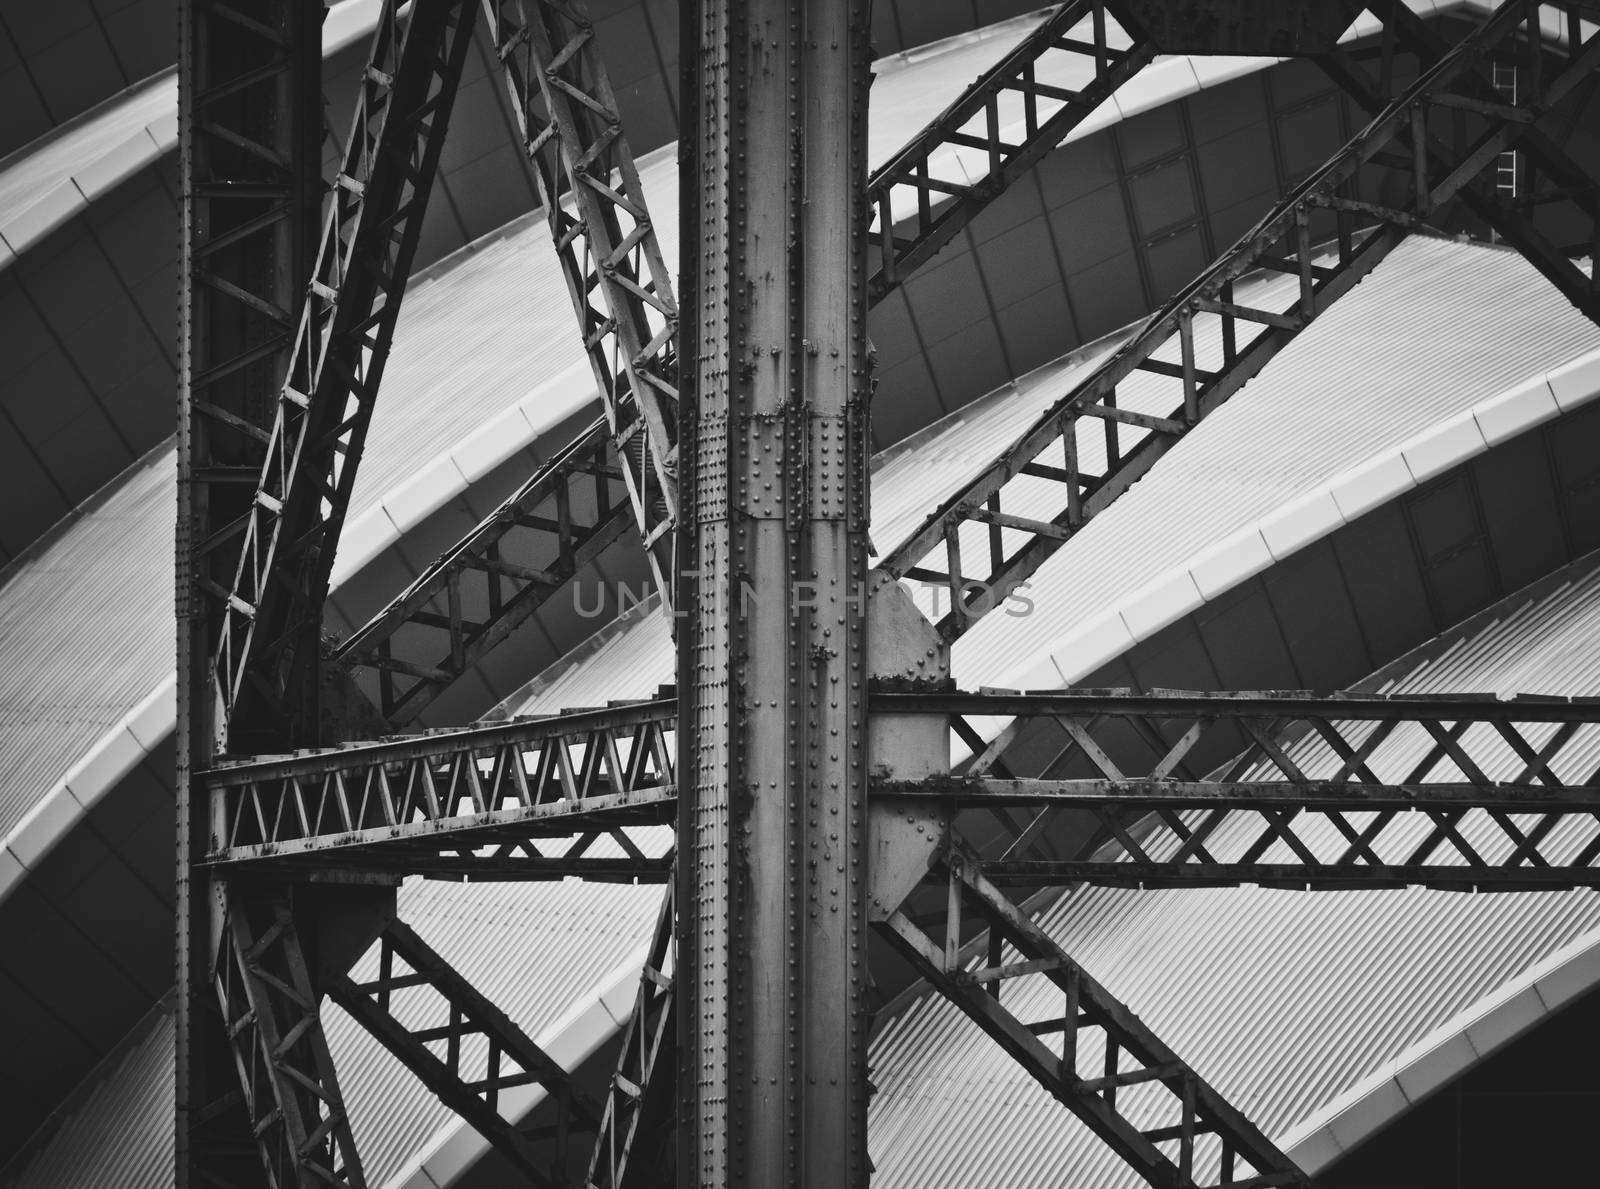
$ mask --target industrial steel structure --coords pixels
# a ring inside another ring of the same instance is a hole
[[[1600,181],[1550,130],[1600,67],[1600,30],[1583,4],[1507,0],[1462,36],[1446,37],[1398,0],[1253,5],[1222,0],[1070,0],[1054,9],[878,170],[866,168],[871,13],[848,0],[687,0],[682,6],[680,275],[671,278],[600,50],[598,28],[572,0],[384,0],[331,187],[324,193],[320,5],[309,0],[186,0],[180,16],[181,271],[178,566],[176,1172],[178,1184],[367,1184],[319,1006],[334,1001],[532,1184],[657,1184],[668,1151],[679,1185],[866,1183],[872,955],[898,954],[1150,1185],[1308,1185],[1292,1158],[1036,922],[1040,897],[1066,885],[1476,889],[1600,888],[1600,698],[1094,690],[1044,693],[955,690],[949,650],[1416,232],[1472,226],[1522,254],[1584,317],[1600,323]],[[1371,117],[1351,139],[1054,401],[876,563],[868,514],[874,363],[866,316],[1161,53],[1297,56],[1316,64]],[[490,37],[604,414],[343,641],[324,624],[330,577],[476,25]],[[403,877],[660,882],[664,895],[616,1072],[602,1102],[396,913],[395,886]],[[423,711],[626,534],[636,534],[675,636],[676,682],[649,699],[409,734]],[[500,1109],[507,1090],[545,1089],[552,1125],[535,1135]],[[1056,999],[1046,1016],[1024,1019],[1006,984],[1043,976]],[[401,1002],[421,987],[443,1013],[423,1022]],[[942,591],[943,609],[925,617],[906,584]],[[1369,37],[1359,55],[1339,42],[1358,19]],[[370,949],[377,974],[351,972]]]

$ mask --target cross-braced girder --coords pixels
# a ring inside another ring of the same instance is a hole
[[[278,398],[254,499],[242,521],[226,529],[238,542],[238,564],[230,586],[205,588],[220,604],[220,632],[215,644],[214,699],[228,723],[238,718],[247,734],[229,741],[234,750],[261,750],[285,735],[303,744],[320,740],[321,617],[331,566],[411,267],[472,32],[475,7],[466,0],[419,4],[402,20],[398,0],[387,0],[381,9],[372,54],[361,79],[353,127],[333,188],[320,248]],[[237,716],[242,697],[252,704]]]
[[[578,329],[605,415],[538,470],[478,526],[444,553],[387,606],[335,650],[332,658],[345,669],[376,672],[379,712],[395,726],[411,722],[458,677],[501,642],[626,531],[630,508],[659,591],[665,599],[676,510],[677,306],[636,165],[628,146],[592,25],[580,7],[533,0],[484,0],[488,30],[538,188],[557,261],[577,316]]]
[[[939,855],[932,874],[947,881],[942,936],[932,936],[901,909],[877,919],[877,929],[932,985],[975,1022],[1021,1066],[1151,1185],[1187,1189],[1202,1186],[1258,1187],[1311,1184],[1309,1179],[1236,1107],[1227,1101],[1121,1002],[1074,961],[1051,936],[985,878],[965,849],[953,843]],[[975,914],[990,933],[986,959],[959,961],[964,914]]]
[[[573,1133],[594,1133],[599,1123],[599,1108],[574,1086],[568,1072],[410,927],[395,919],[380,934],[375,965],[369,976],[340,975],[331,980],[328,995],[451,1109],[478,1130],[513,1167],[533,1184],[557,1189],[567,1183],[568,1146]],[[531,1086],[539,1086],[554,1104],[555,1122],[550,1144],[544,1147],[518,1128],[514,1115],[523,1102],[505,1099]]]
[[[971,748],[971,757],[954,775],[907,781],[878,779],[874,796],[926,797],[952,810],[981,815],[987,840],[977,860],[995,881],[1031,885],[1088,883],[1139,886],[1193,886],[1247,882],[1304,889],[1414,885],[1471,890],[1600,887],[1600,776],[1593,750],[1600,733],[1600,699],[1388,697],[1100,692],[1089,693],[880,695],[873,704],[878,715],[948,712],[954,738]],[[1019,779],[1002,756],[1025,738],[1031,776]],[[986,740],[981,723],[1004,723]]]
[[[1494,168],[1511,170],[1512,187],[1472,185],[1461,192],[1462,201],[1538,269],[1585,315],[1600,322],[1600,282],[1592,266],[1586,272],[1578,258],[1594,259],[1600,244],[1600,181],[1540,126],[1524,129],[1514,151],[1501,153]],[[1560,68],[1563,59],[1582,54],[1592,43],[1596,24],[1591,14],[1588,39],[1579,5],[1548,5],[1539,36],[1511,37],[1492,57],[1495,70],[1509,69],[1520,82],[1513,102],[1528,92],[1542,93],[1546,75]],[[1434,65],[1449,52],[1449,44],[1404,3],[1390,3],[1384,13],[1386,37],[1413,53],[1424,67]],[[1317,57],[1325,72],[1373,116],[1381,112],[1386,99],[1381,86],[1343,52],[1331,51]],[[1465,77],[1459,94],[1445,99],[1446,104],[1468,111],[1503,111],[1508,97],[1494,77]],[[1439,152],[1437,136],[1425,136],[1424,151]],[[1546,227],[1562,242],[1552,241]]]
[[[1156,460],[1265,367],[1268,361],[1382,261],[1392,248],[1527,136],[1600,63],[1600,36],[1574,42],[1567,58],[1511,103],[1480,100],[1475,72],[1520,31],[1526,13],[1521,5],[1507,5],[1441,57],[1322,168],[1314,172],[1234,246],[1046,411],[993,462],[943,503],[879,567],[888,574],[937,585],[949,592],[950,608],[937,625],[945,641],[957,640],[1155,464]],[[1372,200],[1395,172],[1409,184],[1399,198]],[[1260,270],[1290,278],[1280,292],[1264,281],[1244,285],[1247,274]],[[1429,130],[1447,118],[1463,131],[1448,144]],[[1501,205],[1482,199],[1478,209],[1499,225]]]
[[[325,1185],[362,1189],[366,1184],[320,1017],[320,1000],[287,898],[269,890],[229,885],[224,892],[226,929],[215,971],[215,984],[253,1132],[271,1189]]]

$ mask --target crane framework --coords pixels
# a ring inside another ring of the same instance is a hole
[[[656,1184],[665,1142],[681,1185],[865,1185],[871,952],[894,951],[1152,1185],[1308,1185],[1302,1170],[1032,920],[1038,896],[1080,881],[1144,887],[1251,882],[1306,889],[1421,885],[1491,891],[1600,886],[1600,777],[1578,763],[1600,699],[960,691],[950,681],[949,648],[1413,232],[1460,210],[1525,255],[1580,311],[1600,322],[1600,288],[1575,260],[1600,248],[1600,186],[1546,131],[1548,116],[1600,66],[1600,38],[1579,5],[1509,1],[1453,42],[1397,0],[1257,6],[1238,0],[1072,0],[1060,5],[878,170],[865,163],[870,13],[860,0],[683,0],[681,276],[670,275],[582,0],[384,0],[337,175],[321,178],[320,0],[186,0],[181,25],[182,246],[178,568],[179,672],[177,1175],[180,1186],[366,1184],[319,1011],[334,1000],[533,1185]],[[1305,55],[1332,75],[1371,121],[874,566],[867,545],[871,376],[866,314],[1160,52]],[[603,415],[347,640],[322,633],[329,574],[472,36],[493,44],[599,391]],[[580,878],[660,882],[664,898],[615,1075],[599,1101],[395,914],[394,886],[404,875],[509,880]],[[633,527],[676,631],[677,684],[644,701],[407,735],[426,706]],[[542,1086],[556,1123],[537,1134],[500,1109],[505,1090]],[[1003,987],[1044,976],[1061,992],[1049,1019],[1019,1019]],[[1263,269],[1295,279],[1281,309],[1244,304],[1234,284]],[[1138,372],[1169,390],[1165,415],[1118,407],[1117,387]],[[1046,768],[1016,771],[1006,750],[1044,732],[1057,744]],[[909,599],[904,579],[946,587],[948,611],[930,622]],[[1363,14],[1382,52],[1358,60],[1337,39]],[[1055,58],[1071,58],[1082,86],[1046,82]],[[1523,175],[1514,195],[1493,183],[1511,152]],[[1397,52],[1417,60],[1414,82],[1391,85]],[[1215,327],[1222,357],[1201,362],[1196,336]],[[354,959],[376,948],[376,975],[356,982]],[[1520,67],[1514,96],[1494,84],[1507,63]]]

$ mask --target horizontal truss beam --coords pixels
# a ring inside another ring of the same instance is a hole
[[[873,797],[929,797],[957,809],[1034,808],[1047,815],[1074,813],[1089,826],[1081,852],[1065,857],[1037,853],[1038,824],[1006,854],[985,860],[992,878],[1010,882],[1191,883],[1263,882],[1301,887],[1425,885],[1486,888],[1600,886],[1600,777],[1588,752],[1600,736],[1600,698],[1389,697],[1098,691],[1038,694],[873,693],[873,715],[944,716],[974,756],[958,774],[913,780],[875,773]],[[207,774],[223,836],[210,861],[224,868],[299,874],[338,871],[494,879],[583,878],[654,881],[666,880],[672,858],[664,843],[641,841],[625,827],[671,824],[676,795],[672,764],[673,702],[658,700],[227,766]],[[1053,732],[1058,749],[1040,779],[1018,779],[999,757],[1023,730]],[[1004,729],[986,741],[980,723],[1000,720]]]
[[[974,757],[958,775],[906,781],[879,779],[874,794],[930,798],[956,809],[1032,808],[1038,815],[1025,822],[995,812],[1003,829],[982,861],[985,874],[996,881],[1036,885],[1076,882],[1147,886],[1254,883],[1303,888],[1421,885],[1441,888],[1506,890],[1600,886],[1600,774],[1592,751],[1600,735],[1600,699],[1160,694],[879,695],[875,713],[941,712],[950,715],[954,734],[972,747]],[[1053,754],[1041,779],[1016,778],[999,756],[1021,734]],[[1077,841],[1071,854],[1050,853],[1064,831],[1047,829],[1054,821]],[[1010,719],[997,736],[985,741],[975,720]]]
[[[211,861],[227,865],[271,859],[276,866],[344,866],[361,870],[389,870],[388,862],[417,862],[438,873],[451,866],[477,869],[551,859],[561,875],[624,868],[652,875],[667,860],[642,852],[620,827],[669,821],[676,790],[673,762],[674,702],[657,700],[358,745],[217,768],[207,778],[220,831]],[[558,855],[544,855],[530,841],[540,835],[567,837],[581,836]],[[594,852],[603,837],[622,850],[615,861]],[[373,864],[377,853],[394,856]]]

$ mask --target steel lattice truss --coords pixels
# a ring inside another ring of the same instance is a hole
[[[1593,71],[1600,58],[1600,37],[1574,43],[1565,65],[1514,104],[1482,100],[1472,70],[1519,31],[1524,10],[1508,4],[1428,69],[1330,161],[1312,174],[1232,248],[1046,412],[995,461],[948,500],[882,562],[881,570],[946,588],[951,607],[937,625],[944,640],[954,641],[1028,579],[1050,556],[1151,468],[1158,458],[1232,395],[1447,201],[1459,194]],[[1285,274],[1296,282],[1283,297],[1244,297],[1234,292],[1242,277],[1263,270]],[[1440,111],[1474,125],[1461,148],[1449,147],[1427,131]],[[1388,205],[1365,198],[1394,170],[1413,182],[1404,203]],[[1480,210],[1510,234],[1523,229],[1527,220],[1481,193],[1473,195]],[[1037,513],[1041,491],[1054,492],[1055,514],[1045,519]],[[1319,245],[1318,226],[1327,231],[1331,216],[1333,244]],[[1586,277],[1587,313],[1600,313]]]
[[[485,0],[493,41],[534,171],[550,231],[588,355],[658,589],[666,596],[670,578],[670,534],[677,510],[675,463],[678,390],[675,352],[678,312],[666,266],[590,22],[571,6],[546,0]]]
[[[1033,883],[1185,884],[1255,882],[1307,887],[1394,885],[1541,887],[1600,886],[1600,775],[1593,750],[1600,735],[1600,699],[1336,696],[1102,692],[1049,694],[875,693],[874,715],[948,717],[953,738],[971,745],[974,756],[959,774],[912,781],[876,778],[874,796],[928,798],[955,809],[1035,808],[1041,815],[985,868],[997,879]],[[677,790],[672,765],[674,704],[662,700],[231,765],[209,776],[222,840],[211,861],[273,870],[341,866],[500,878],[541,878],[580,873],[611,878],[666,878],[669,856],[647,853],[624,827],[670,823]],[[1000,757],[1021,731],[1045,725],[1058,736],[1055,755],[1038,778],[1018,779]],[[1045,859],[1029,853],[1053,817],[1073,813],[1088,825],[1079,857]],[[567,852],[545,854],[531,844],[535,838],[573,839]],[[987,742],[977,725],[986,720],[1007,724]],[[623,849],[619,856],[592,853],[603,837]],[[512,839],[528,849],[504,852]]]
[[[376,969],[372,977],[359,981],[345,974],[334,978],[329,995],[447,1105],[486,1137],[520,1174],[537,1186],[563,1185],[569,1138],[574,1131],[593,1133],[599,1121],[598,1108],[575,1089],[566,1071],[408,926],[394,919],[380,936]],[[499,1100],[505,1091],[535,1085],[543,1088],[555,1104],[555,1133],[553,1147],[543,1156],[504,1114]]]
[[[629,506],[646,549],[657,589],[665,598],[676,509],[676,303],[646,200],[589,21],[567,5],[484,0],[490,33],[538,186],[551,236],[605,413],[603,418],[543,467],[375,617],[340,645],[333,656],[345,668],[376,671],[380,713],[393,724],[411,722],[457,677],[499,643],[625,531]],[[396,657],[396,635],[406,654]]]
[[[260,711],[302,741],[316,740],[322,609],[332,562],[422,226],[423,218],[471,36],[475,9],[467,0],[422,5],[403,22],[392,0],[381,9],[372,57],[362,79],[354,124],[335,183],[317,263],[307,292],[253,504],[239,529],[239,562],[231,590],[210,590],[222,603],[215,653],[215,698],[228,716],[241,696],[260,696]]]
[[[1153,1185],[1304,1185],[1306,1177],[997,889],[996,884],[1427,886],[1496,889],[1600,886],[1600,700],[1091,693],[1018,695],[876,689],[871,713],[942,721],[971,756],[956,773],[910,779],[876,772],[871,798],[941,824],[928,871],[945,892],[940,941],[903,899],[873,917],[895,948]],[[1449,49],[1401,3],[1372,8],[1425,69],[1391,101],[1343,54],[1323,50],[1322,65],[1375,116],[1370,124],[886,558],[885,575],[939,582],[953,598],[938,635],[953,642],[1444,204],[1458,197],[1533,261],[1581,309],[1600,320],[1596,283],[1532,225],[1535,210],[1561,203],[1600,227],[1596,185],[1537,125],[1600,61],[1600,38],[1563,5],[1566,58],[1548,63],[1527,26],[1546,7],[1513,1]],[[285,885],[329,872],[462,878],[671,879],[676,703],[665,699],[223,764],[204,774],[214,832],[195,873],[225,880],[225,940],[211,971],[269,1182],[363,1184]],[[205,263],[292,218],[293,186],[266,185],[231,228],[189,227],[189,283],[261,323],[187,373],[189,418],[238,439],[230,457],[184,452],[183,483],[257,493],[236,520],[211,520],[181,559],[219,641],[209,688],[237,743],[317,741],[321,606],[472,26],[470,3],[434,0],[401,21],[386,3],[270,432],[238,378],[284,358],[290,320],[277,290]],[[405,723],[635,522],[663,589],[676,515],[676,304],[590,24],[578,7],[552,0],[485,0],[485,8],[606,414],[336,652],[340,666],[377,670],[382,715]],[[562,1182],[568,1129],[598,1130],[588,1185],[637,1184],[641,1144],[658,1142],[675,1074],[673,897],[666,897],[604,1109],[582,1103],[562,1069],[404,924],[384,926],[373,979],[331,975],[330,994],[534,1181]],[[1115,4],[1065,3],[871,179],[874,301],[890,291],[1152,57],[1157,48]],[[499,1111],[502,1090],[538,1083],[558,1100],[554,1164]],[[1526,154],[1530,185],[1511,203],[1474,181],[1510,148]],[[1487,61],[1529,47],[1531,85],[1510,101],[1478,76]],[[1017,778],[1003,756],[1020,737],[1054,745],[1039,777]],[[962,921],[971,913],[987,930],[987,958],[966,960]],[[1015,512],[1024,490],[1057,493],[1050,519]],[[206,137],[204,94],[185,107],[189,144]],[[241,558],[230,590],[211,561],[237,541]],[[1024,1020],[1016,1010],[1043,1002],[1020,982],[1051,987],[1046,1017]],[[186,179],[186,211],[209,194]],[[194,1017],[180,1008],[180,1050]]]
[[[274,1188],[311,1184],[343,1185],[358,1189],[366,1185],[320,1018],[320,1002],[288,903],[283,899],[259,897],[230,888],[227,895],[228,934],[216,970],[216,990],[223,1012],[252,1129]]]
[[[213,862],[283,866],[363,866],[376,861],[389,870],[445,872],[422,856],[488,873],[503,867],[520,868],[531,878],[583,873],[664,878],[668,859],[644,853],[621,827],[668,822],[676,792],[671,734],[676,710],[670,701],[658,700],[387,741],[223,767],[213,774],[213,795],[220,828]],[[543,835],[578,839],[559,855],[542,856],[530,840]],[[608,838],[623,851],[616,859],[590,854],[599,839]]]
[[[961,809],[1026,808],[1034,816],[1009,824],[980,858],[986,875],[998,881],[1051,886],[1076,882],[1144,886],[1252,883],[1301,888],[1371,887],[1410,884],[1472,890],[1600,886],[1600,699],[1527,698],[1333,697],[1113,691],[1063,694],[881,695],[873,703],[876,714],[948,712],[954,734],[972,747],[972,758],[960,774],[923,781],[879,781],[875,792],[929,797]],[[1051,752],[1036,778],[1017,779],[1000,756],[1026,730],[1032,747]],[[985,742],[976,724],[999,719],[1007,726]],[[1076,853],[1051,855],[1064,826]]]
[[[1147,37],[1121,37],[1128,45],[1117,47],[1118,19],[1101,0],[1076,0],[1056,7],[1042,22],[872,176],[867,195],[874,219],[870,232],[869,295],[874,302],[893,291],[905,276],[934,256],[995,197],[1030,170],[1116,90],[1152,60],[1157,48]],[[1080,86],[1040,79],[1058,73],[1074,78],[1088,72]]]
[[[933,937],[901,910],[878,923],[879,931],[933,984],[1151,1185],[1262,1187],[1311,1183],[1263,1134],[1174,1053],[1126,1007],[1078,965],[1031,918],[990,883],[967,854],[955,847],[942,854],[936,874],[945,876],[949,892],[939,937]],[[1007,982],[1040,975],[1054,993],[1026,995],[1028,1006],[1044,1013],[1026,1021],[1004,1006]],[[982,962],[960,962],[963,909],[976,913],[988,930],[988,957]]]
[[[377,673],[380,711],[394,725],[409,723],[452,682],[499,644],[627,527],[624,499],[630,500],[658,571],[658,544],[675,525],[675,504],[639,503],[670,465],[676,444],[675,362],[661,337],[668,319],[677,322],[669,282],[654,271],[661,258],[627,145],[600,113],[615,113],[591,30],[562,6],[486,2],[487,11],[542,195],[569,193],[565,202],[545,206],[607,414],[547,464],[333,653],[342,666]],[[1117,25],[1102,3],[1080,0],[1060,7],[874,174],[868,185],[881,264],[868,283],[871,303],[887,297],[1149,60],[1154,51],[1146,40],[1121,50],[1111,46]],[[570,61],[589,85],[545,88],[586,119],[573,131],[536,107],[526,79],[543,74],[528,63],[536,44],[516,14],[523,6],[550,23],[570,36]],[[1093,74],[1075,91],[1036,80],[1065,61]],[[571,524],[559,506],[591,507],[573,493],[603,474],[612,488],[594,491],[592,514]],[[592,179],[605,164],[622,187],[571,186],[573,157]],[[617,280],[595,262],[618,255],[606,242],[626,246]],[[632,392],[645,391],[650,412],[641,423]],[[1011,116],[1022,123],[1022,140],[1009,142]],[[625,365],[632,358],[644,378],[635,385]],[[893,223],[892,246],[884,240],[884,211]],[[952,165],[962,173],[960,184],[942,176]],[[590,237],[590,225],[606,229],[598,241]],[[586,198],[576,211],[572,193]],[[637,465],[648,452],[652,467]]]

